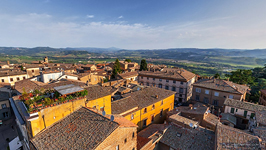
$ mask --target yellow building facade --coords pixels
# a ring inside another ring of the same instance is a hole
[[[74,111],[80,108],[81,107],[87,107],[96,108],[101,111],[105,110],[106,114],[111,114],[111,95],[106,95],[108,96],[101,97],[93,100],[87,101],[87,99],[85,98],[79,99],[72,101],[71,101],[57,105],[48,107],[41,110],[35,113],[30,114],[30,116],[27,120],[26,125],[27,123],[27,132],[29,133],[29,137],[31,138],[44,129],[50,126],[61,119],[65,117]]]

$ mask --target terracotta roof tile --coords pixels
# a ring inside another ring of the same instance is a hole
[[[37,134],[31,141],[37,149],[94,149],[107,138],[109,134],[113,132],[115,129],[119,127],[119,124],[113,121],[86,108],[83,107],[75,111],[61,120],[53,124],[53,125]]]
[[[185,81],[185,82],[190,80],[197,75],[195,75],[195,74],[184,69],[178,68],[180,69],[172,68],[165,68],[160,71],[154,71],[156,72],[150,71],[140,71],[139,74],[141,76],[148,76],[160,78],[165,78],[175,80]]]
[[[193,86],[198,87],[202,87],[216,90],[223,91],[231,93],[242,94],[246,93],[249,88],[249,87],[242,85],[237,84],[230,81],[223,80],[219,79],[202,79],[193,84]]]
[[[224,105],[237,108],[246,110],[255,111],[253,112],[257,111],[266,110],[266,107],[265,106],[252,103],[248,102],[241,101],[233,99],[231,99],[227,98],[224,103]]]

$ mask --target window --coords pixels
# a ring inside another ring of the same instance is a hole
[[[147,83],[146,83],[148,87],[149,85],[148,81]]]
[[[176,91],[176,87],[172,87],[172,91]]]
[[[119,150],[119,145],[117,145],[116,148],[116,150]]]
[[[4,118],[8,118],[9,117],[8,112],[4,112],[3,115]]]
[[[147,113],[147,108],[144,108],[144,113]]]
[[[229,98],[232,99],[233,99],[233,95],[229,95]]]
[[[163,99],[161,102],[161,105],[163,105]]]
[[[236,109],[236,113],[238,110],[239,109]]]
[[[162,88],[162,84],[159,84],[159,88]]]
[[[219,92],[215,92],[214,94],[215,96],[219,96]]]
[[[179,94],[179,97],[183,97],[182,94]]]
[[[168,90],[169,90],[169,86],[165,86],[165,89]]]
[[[143,79],[143,76],[141,76],[141,79]]]
[[[169,80],[166,80],[166,82],[169,82]]]
[[[183,93],[183,88],[180,88],[179,91],[179,93]]]
[[[4,81],[4,79],[0,79],[2,80],[3,83]]]
[[[247,111],[244,111],[244,117],[247,117]]]
[[[196,88],[196,92],[199,93],[201,93],[201,89],[200,88]]]
[[[132,136],[133,139],[135,137],[135,133],[133,131]]]
[[[13,80],[13,78],[10,78],[11,83]]]
[[[147,77],[147,80],[149,80],[149,77]]]
[[[21,80],[19,79],[21,78],[17,77],[17,81]]]
[[[195,98],[197,102],[198,101],[200,100],[200,96],[198,95],[197,94]]]
[[[154,122],[154,115],[152,115],[151,118],[151,122]]]
[[[131,120],[135,119],[134,118],[134,114],[131,114]]]
[[[7,108],[6,104],[2,104],[1,107],[2,105],[2,109]]]
[[[153,78],[153,81],[155,81],[155,78]]]
[[[214,100],[213,104],[216,106],[218,106],[218,100]]]
[[[204,103],[209,103],[209,101],[207,97],[204,97]]]
[[[183,82],[181,80],[180,84],[183,85]]]
[[[125,138],[124,141],[125,144],[127,142],[127,138]]]
[[[32,73],[34,73],[34,70],[32,70]]]
[[[23,79],[24,80],[27,78],[24,76]]]
[[[162,79],[159,79],[159,81],[162,81]]]
[[[155,83],[152,83],[153,87],[155,87]]]
[[[253,113],[252,112],[250,118],[254,119],[252,118],[256,115]]]
[[[147,123],[147,119],[144,119],[143,122],[143,127],[146,127]]]
[[[64,77],[67,79],[67,76]]]
[[[160,117],[164,116],[163,115],[163,108],[160,112]]]
[[[176,83],[175,79],[174,81],[173,79],[173,83]]]
[[[131,149],[134,150],[135,150],[135,148]]]
[[[152,109],[155,109],[155,105],[154,106],[153,104]]]
[[[205,94],[209,94],[209,90],[205,90]]]
[[[236,108],[231,108],[231,109],[230,113],[234,113],[235,109]]]

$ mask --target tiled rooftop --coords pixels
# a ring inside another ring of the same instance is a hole
[[[215,126],[220,122],[219,119],[220,118],[211,113],[208,113],[208,114],[204,116],[204,120],[209,123]]]
[[[113,132],[117,127],[118,129],[119,124],[105,117],[86,108],[83,107],[75,111],[61,120],[55,123],[50,127],[42,131],[35,136],[31,141],[37,149],[94,149],[107,138],[109,134]]]
[[[182,124],[187,127],[191,126],[189,125],[196,126],[194,125],[198,126],[198,122],[196,121],[194,121],[185,117],[181,116],[179,112],[178,114],[176,114],[169,116],[169,120],[174,123],[176,122],[180,124],[178,125]]]
[[[140,90],[135,92],[129,93],[123,95],[121,96],[126,97],[131,96],[138,104],[139,108],[144,108],[155,103],[164,99],[170,96],[175,94],[175,92],[169,90],[161,89],[163,88],[151,87],[145,87],[147,88],[140,89]],[[157,98],[156,99],[156,94],[159,97]]]
[[[180,126],[171,125],[166,131],[160,141],[161,142],[177,150],[210,150],[214,149],[214,143],[215,139],[213,134],[210,134],[206,132],[201,131],[197,129],[190,129],[179,127]]]
[[[265,125],[266,125],[266,110],[261,110],[263,111],[256,111],[256,112],[255,116],[257,117],[255,117],[257,122],[262,124]]]
[[[138,103],[130,96],[119,100],[113,101],[111,104],[112,114],[120,114],[128,111],[136,107],[138,108]]]
[[[206,88],[211,89],[222,91],[223,91],[231,93],[240,94],[244,94],[250,88],[247,86],[241,85],[234,83],[233,82],[219,79],[202,79],[193,84],[193,86],[198,87],[202,87]]]
[[[88,92],[87,98],[88,102],[89,100],[93,100],[99,98],[109,95],[111,95],[112,91],[112,88],[110,87],[94,86],[89,87],[85,88]]]
[[[165,78],[175,80],[185,81],[185,82],[190,80],[197,75],[195,75],[195,74],[184,69],[180,68],[176,69],[177,68],[165,68],[160,71],[140,71],[139,74],[141,76],[147,76],[161,78]]]
[[[252,111],[256,112],[254,111],[266,110],[266,107],[265,106],[252,103],[241,101],[227,98],[224,103],[224,105],[237,108],[247,110]]]
[[[231,126],[222,125],[224,124],[220,123],[217,125],[216,132],[216,136],[217,142],[216,140],[217,145],[216,149],[218,150],[227,149],[259,149],[260,147],[260,145],[259,138],[250,134],[244,132],[238,129],[230,127]]]
[[[263,143],[266,143],[266,128],[264,127],[256,127],[258,128],[254,128],[253,131],[254,135],[257,136],[263,140]]]
[[[138,72],[136,71],[132,72],[128,72],[119,74],[117,75],[119,76],[123,79],[130,78],[131,77],[138,76]]]

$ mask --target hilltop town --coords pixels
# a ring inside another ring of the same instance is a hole
[[[129,59],[117,60],[113,62],[86,64],[50,63],[47,56],[43,59],[29,63],[13,64],[8,62],[0,62],[0,105],[0,123],[1,145],[14,149],[36,150],[49,149],[92,149],[101,150],[105,149],[122,150],[162,150],[197,149],[212,150],[235,149],[266,149],[266,90],[260,89],[259,103],[251,103],[251,97],[247,98],[251,91],[251,87],[247,84],[234,83],[230,78],[222,79],[218,76],[202,77],[185,69],[176,67],[168,67],[164,65],[147,64],[144,58],[140,64]]]

